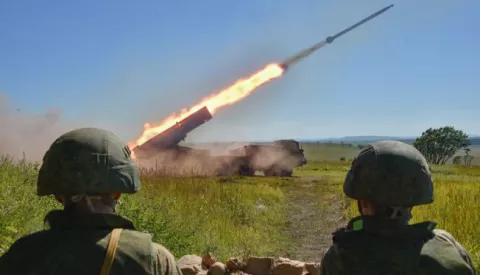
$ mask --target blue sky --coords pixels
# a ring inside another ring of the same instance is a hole
[[[191,134],[189,141],[329,137],[351,135],[386,135],[415,136],[429,127],[453,125],[469,133],[480,134],[480,77],[480,38],[478,34],[480,2],[472,0],[401,1],[307,0],[179,1],[18,1],[13,0],[0,2],[0,90],[9,100],[9,109],[40,116],[49,108],[63,109],[62,122],[68,125],[97,126],[112,130],[128,141],[139,136],[145,122],[156,122],[249,74],[269,63],[282,60],[390,4],[396,5],[384,14],[342,37],[297,65],[281,78],[261,88],[245,100],[219,111],[214,119]]]

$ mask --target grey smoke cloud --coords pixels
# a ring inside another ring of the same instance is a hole
[[[27,159],[34,161],[40,161],[43,155],[53,141],[61,134],[74,128],[75,124],[62,121],[62,110],[57,108],[46,109],[42,114],[37,115],[27,114],[22,111],[15,108],[9,104],[8,99],[4,94],[0,93],[0,155],[8,155],[15,158],[22,158],[24,154]]]

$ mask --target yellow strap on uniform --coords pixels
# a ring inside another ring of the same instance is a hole
[[[112,230],[112,231],[107,248],[107,250],[103,265],[101,271],[101,275],[108,275],[110,272],[111,267],[114,259],[116,250],[122,229],[123,228],[116,228]]]

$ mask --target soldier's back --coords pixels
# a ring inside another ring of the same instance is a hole
[[[100,274],[106,255],[106,250],[111,234],[111,229],[91,229],[47,230],[32,234],[18,240],[0,260],[0,275],[14,274],[45,275],[68,274],[74,275],[79,274]],[[173,258],[169,252],[161,246],[152,242],[150,235],[133,230],[122,229],[115,253],[115,260],[112,264],[110,274],[171,274],[176,272],[176,267]]]
[[[447,233],[441,230],[433,230],[429,222],[409,226],[402,229],[389,231],[367,232],[363,230],[339,230],[334,235],[334,244],[327,252],[322,261],[322,275],[347,274],[357,275],[370,274],[412,274],[425,275],[429,274],[444,275],[458,274],[475,275],[476,273],[470,259],[464,249]]]

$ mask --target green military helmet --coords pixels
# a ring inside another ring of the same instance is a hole
[[[397,141],[380,141],[367,146],[356,156],[346,177],[343,188],[345,194],[349,197],[358,200],[366,200],[379,205],[392,206],[411,206],[433,203],[433,184],[428,164],[424,156],[414,147],[408,144]]]
[[[37,182],[37,194],[41,196],[53,194],[74,195],[80,194],[87,195],[92,195],[114,193],[134,193],[139,190],[141,184],[138,171],[134,162],[131,157],[131,153],[128,147],[119,138],[109,131],[95,128],[79,128],[66,133],[57,138],[50,147],[44,156],[42,165],[39,171]]]

